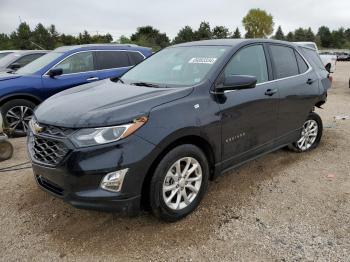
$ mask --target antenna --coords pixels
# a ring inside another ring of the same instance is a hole
[[[30,41],[31,43],[37,47],[38,47],[42,50],[46,50],[44,48],[32,41]]]

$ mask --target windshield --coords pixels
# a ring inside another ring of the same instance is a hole
[[[62,55],[64,53],[58,52],[51,52],[45,55],[44,55],[30,63],[16,71],[16,74],[32,74],[38,71]]]
[[[155,54],[123,75],[121,79],[124,82],[130,84],[147,83],[166,86],[170,85],[179,86],[185,86],[194,85],[201,82],[219,59],[226,51],[229,47],[217,46],[187,46],[185,47],[175,47],[167,48]]]
[[[7,67],[9,63],[10,63],[16,59],[17,58],[21,57],[21,54],[17,53],[7,53],[9,54],[5,56],[1,59],[0,60],[0,67]]]

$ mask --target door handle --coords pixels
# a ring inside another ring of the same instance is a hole
[[[86,81],[95,81],[100,79],[97,77],[89,77],[91,78],[87,78]]]
[[[273,96],[276,92],[277,93],[278,90],[276,89],[267,89],[265,93],[265,95],[269,96]]]
[[[316,81],[314,79],[310,79],[310,78],[305,82],[309,85],[310,85],[314,82]]]

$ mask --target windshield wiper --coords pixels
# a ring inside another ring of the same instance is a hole
[[[161,86],[155,84],[144,82],[133,82],[135,83],[131,83],[131,85],[142,86],[149,87],[153,87],[157,88]]]

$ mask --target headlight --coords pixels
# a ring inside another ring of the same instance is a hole
[[[131,123],[123,125],[117,126],[97,128],[90,128],[82,129],[76,132],[72,135],[72,139],[75,144],[80,147],[84,147],[113,142],[127,137],[133,133],[147,122],[147,117],[141,117],[136,119]]]

